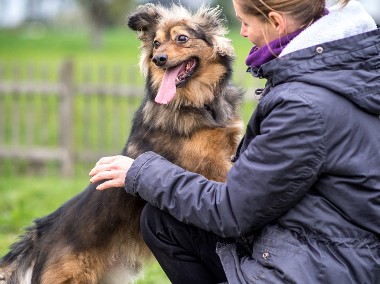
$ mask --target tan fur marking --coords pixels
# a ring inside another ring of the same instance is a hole
[[[183,144],[180,163],[186,168],[203,175],[209,179],[223,182],[226,178],[227,171],[230,169],[231,165],[230,159],[234,149],[229,146],[229,138],[226,134],[224,129],[216,129],[212,130],[203,130],[193,134],[190,140]]]

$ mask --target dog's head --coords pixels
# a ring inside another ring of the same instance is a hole
[[[201,6],[197,12],[193,14],[181,6],[173,5],[168,9],[159,5],[147,4],[138,7],[136,11],[128,17],[128,26],[137,32],[138,37],[142,43],[142,51],[140,65],[143,74],[150,77],[151,86],[157,95],[155,98],[156,102],[166,104],[174,99],[180,104],[190,104],[194,106],[201,106],[212,100],[215,93],[215,88],[225,79],[229,79],[231,72],[231,64],[234,57],[234,51],[230,41],[224,36],[227,32],[222,18],[220,9]]]

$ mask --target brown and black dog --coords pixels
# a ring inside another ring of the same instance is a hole
[[[146,78],[146,92],[142,103],[135,115],[130,136],[122,153],[133,158],[146,151],[154,151],[183,168],[199,173],[212,180],[224,181],[231,164],[230,159],[235,152],[240,138],[241,126],[238,110],[242,97],[242,92],[230,84],[234,52],[230,42],[225,36],[226,32],[219,9],[202,6],[196,13],[192,13],[180,6],[174,5],[169,8],[146,3],[128,17],[128,26],[137,32],[138,38],[142,41],[140,66]],[[0,261],[0,283],[41,283],[45,284],[70,283],[131,283],[141,271],[145,263],[152,258],[139,233],[139,220],[141,211],[145,203],[140,199],[127,194],[123,188],[118,188],[102,191],[95,190],[96,184],[90,184],[85,190],[64,204],[54,212],[47,216],[36,220],[34,225],[28,228],[25,234]]]

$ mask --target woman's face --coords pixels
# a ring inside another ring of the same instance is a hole
[[[278,38],[278,34],[275,28],[270,24],[266,21],[261,20],[259,17],[244,13],[241,7],[237,1],[233,0],[233,4],[236,16],[241,23],[241,29],[240,34],[244,37],[248,38],[253,44],[260,48],[276,38]]]

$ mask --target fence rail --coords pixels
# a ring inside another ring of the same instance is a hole
[[[67,60],[58,68],[54,66],[46,66],[42,68],[32,65],[24,66],[0,66],[0,163],[6,159],[31,161],[33,165],[54,161],[60,163],[62,175],[69,176],[73,174],[75,161],[86,161],[91,162],[103,155],[119,153],[129,132],[129,124],[143,94],[143,84],[136,84],[135,76],[128,76],[139,71],[135,68],[130,68],[123,71],[121,67],[115,68],[112,76],[107,78],[107,67],[99,67],[98,78],[94,79],[91,75],[94,71],[87,66],[82,69],[76,67],[72,61]],[[43,69],[43,76],[34,71]],[[123,80],[124,84],[119,83],[124,73]],[[27,69],[27,73],[20,71]]]

